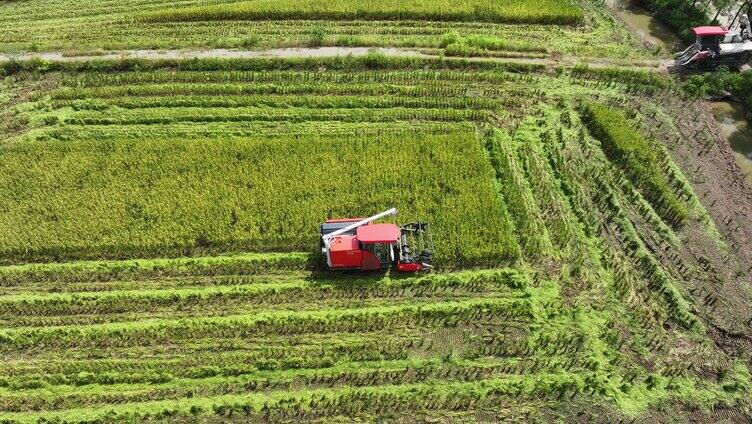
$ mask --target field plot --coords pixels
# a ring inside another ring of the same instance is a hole
[[[583,18],[583,11],[566,0],[546,0],[533,3],[528,0],[509,0],[502,2],[479,0],[424,2],[415,0],[401,1],[392,0],[378,1],[366,1],[356,4],[346,1],[303,0],[305,1],[250,1],[185,8],[169,11],[152,12],[146,15],[145,20],[163,22],[228,20],[320,19],[343,20],[407,20],[452,21],[570,24],[579,23]]]
[[[520,395],[520,401],[531,398],[539,389],[575,393],[584,376],[578,376],[576,352],[581,341],[569,332],[570,351],[551,356],[552,362],[545,366],[535,359],[536,354],[525,346],[526,328],[535,315],[526,278],[513,270],[480,271],[402,279],[313,279],[306,273],[268,268],[269,275],[195,276],[155,282],[133,273],[139,287],[118,279],[107,281],[105,291],[75,284],[75,274],[70,274],[66,290],[83,290],[66,294],[41,294],[58,283],[35,276],[35,294],[21,292],[3,297],[2,308],[16,318],[5,322],[1,348],[8,361],[0,368],[5,386],[0,392],[5,419],[33,420],[40,417],[68,420],[117,420],[122,418],[219,415],[274,420],[357,413],[360,408],[377,408],[399,415],[415,404],[444,404],[442,411],[462,418],[463,414],[451,410],[476,401],[491,406],[494,399]],[[518,334],[519,340],[504,340],[504,334]],[[558,369],[566,364],[572,372],[564,376]],[[449,401],[443,393],[455,393],[459,396]],[[4,282],[8,285],[13,273],[5,273]],[[478,321],[480,314],[494,316]],[[96,353],[107,349],[107,358]],[[17,314],[22,304],[26,312]]]
[[[437,258],[441,264],[494,264],[517,256],[517,246],[492,181],[492,171],[471,126],[443,134],[392,133],[366,136],[271,136],[236,139],[118,139],[20,143],[4,149],[0,173],[0,200],[9,207],[0,219],[0,254],[4,257],[139,257],[197,248],[208,251],[267,250],[272,251],[313,250],[318,242],[318,225],[323,218],[367,215],[388,205],[404,209],[403,219],[431,220],[442,243]],[[77,111],[62,120],[73,124],[135,126],[155,123],[148,116],[158,116],[160,122],[191,122],[194,117],[234,122],[235,118],[256,118],[260,115],[284,120],[313,119],[322,111],[305,108],[275,109],[264,107],[210,108],[126,109],[120,115],[105,111]],[[350,113],[355,119],[360,109],[325,110],[325,118]]]
[[[600,320],[620,316],[600,313],[582,303],[564,306],[561,282],[531,280],[527,272],[508,269],[441,274],[415,278],[327,278],[294,269],[307,266],[294,256],[283,262],[249,256],[191,264],[189,274],[156,277],[148,261],[129,267],[115,262],[82,264],[65,272],[57,266],[20,267],[3,271],[0,308],[4,313],[0,347],[6,360],[0,367],[2,418],[12,420],[109,421],[127,419],[170,419],[303,420],[389,417],[400,420],[412,413],[472,422],[482,414],[515,420],[565,412],[553,412],[567,402],[574,411],[586,398],[598,402],[597,413],[607,413],[606,398],[618,402],[621,408],[636,413],[653,402],[676,397],[697,405],[733,404],[740,400],[747,376],[742,365],[732,366],[723,381],[724,389],[682,373],[671,377],[625,366],[632,361],[622,353],[630,345]],[[159,273],[186,266],[186,260],[175,260]],[[223,275],[234,266],[244,273]]]
[[[649,54],[635,38],[622,28],[594,1],[547,0],[543,1],[522,0],[409,1],[362,1],[355,4],[345,1],[259,1],[231,2],[215,0],[104,1],[42,0],[4,1],[0,10],[0,52],[48,51],[61,50],[71,55],[86,53],[93,54],[106,50],[149,49],[191,49],[214,48],[251,49],[298,46],[378,46],[428,49],[450,55],[469,55],[535,58],[565,54],[581,58],[598,56],[618,61],[650,58]]]
[[[8,64],[5,68],[2,140],[0,144],[0,306],[0,419],[13,421],[116,422],[124,420],[302,422],[445,420],[451,422],[556,420],[593,422],[746,419],[752,391],[750,344],[750,253],[741,243],[750,228],[722,217],[734,204],[699,201],[707,194],[698,177],[721,169],[711,162],[689,167],[698,155],[721,157],[724,148],[707,129],[688,131],[679,111],[703,111],[664,76],[620,69],[561,68],[452,59],[391,59],[373,54],[364,58],[301,60],[218,60]],[[420,276],[327,274],[317,268],[317,224],[327,217],[366,214],[393,206],[402,208],[401,220],[426,219],[434,226],[438,269]]]

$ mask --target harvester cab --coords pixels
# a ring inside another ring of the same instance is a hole
[[[693,29],[696,39],[695,43],[676,56],[676,67],[683,69],[713,70],[721,66],[725,66],[731,69],[738,69],[752,59],[752,40],[740,33],[733,33],[725,28],[716,26],[704,26]]]
[[[430,269],[433,249],[428,224],[423,222],[410,223],[400,227],[392,223],[375,223],[378,219],[397,215],[397,210],[393,208],[368,218],[354,218],[327,220],[320,228],[322,254],[329,270],[351,270],[368,271],[385,270],[393,267],[400,272],[414,272]]]

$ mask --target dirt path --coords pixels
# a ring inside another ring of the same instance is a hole
[[[63,52],[47,52],[10,54],[0,52],[0,62],[15,60],[23,61],[37,59],[50,61],[71,62],[94,60],[139,59],[150,59],[154,60],[165,59],[222,58],[316,58],[346,56],[361,57],[373,52],[393,57],[431,58],[439,56],[440,50],[422,50],[381,47],[377,48],[359,47],[321,47],[319,48],[287,48],[264,50],[241,50],[219,49],[191,50],[133,50],[83,53],[79,55],[64,54]],[[473,57],[464,59],[474,61],[486,61],[544,65],[553,67],[558,66],[570,67],[580,63],[586,63],[592,67],[623,67],[633,69],[637,68],[664,73],[672,62],[664,60],[646,61],[624,64],[602,59],[591,59],[585,60],[566,56],[559,58],[531,58],[519,57],[511,58],[489,57]]]

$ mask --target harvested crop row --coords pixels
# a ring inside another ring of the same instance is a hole
[[[3,313],[14,314],[12,318],[0,319],[4,328],[82,325],[137,321],[145,319],[172,319],[176,317],[193,317],[217,314],[254,314],[280,310],[294,310],[298,311],[343,308],[351,306],[353,293],[339,293],[332,289],[323,288],[309,289],[300,284],[267,284],[262,287],[234,287],[208,290],[176,291],[170,294],[150,292],[121,296],[117,295],[95,298],[67,298],[33,299],[0,304]],[[525,295],[489,287],[473,289],[460,288],[446,289],[376,289],[358,294],[360,307],[383,306],[397,306],[409,303],[417,303],[470,300],[480,297],[487,299],[520,297]]]
[[[452,381],[397,385],[390,384],[359,388],[345,386],[340,388],[297,391],[273,391],[267,394],[258,393],[204,398],[129,403],[103,408],[84,408],[68,411],[28,413],[10,413],[0,414],[0,419],[17,420],[21,422],[34,422],[40,418],[49,420],[62,419],[92,422],[101,422],[107,419],[113,420],[159,418],[213,414],[243,416],[250,420],[280,420],[300,416],[301,411],[321,410],[316,415],[341,415],[356,416],[366,411],[387,410],[391,411],[412,410],[416,405],[449,410],[476,406],[491,406],[498,403],[501,398],[523,398],[547,395],[562,399],[585,390],[587,375],[562,373],[556,372],[507,377],[473,382]],[[588,384],[593,388],[598,388],[590,376]]]
[[[232,289],[253,291],[276,286],[331,290],[339,297],[371,290],[443,290],[466,289],[471,291],[494,287],[501,288],[521,289],[527,285],[526,277],[521,273],[512,269],[479,270],[416,277],[398,276],[387,278],[380,276],[368,276],[361,278],[345,275],[328,278],[317,278],[315,286],[310,284],[311,272],[282,272],[284,268],[267,268],[267,274],[255,275],[259,271],[240,262],[235,265],[229,264],[226,269],[234,269],[245,274],[222,274],[220,268],[202,270],[199,266],[195,268],[195,275],[180,278],[180,269],[173,274],[170,270],[129,268],[118,269],[118,262],[98,262],[103,270],[81,268],[68,270],[45,265],[0,267],[0,278],[7,283],[23,279],[24,283],[17,294],[0,294],[0,303],[59,301],[63,302],[123,296],[144,297],[145,293],[168,295],[173,292],[190,292],[198,294],[203,290],[219,292]],[[46,280],[45,273],[61,272],[61,279]],[[88,290],[89,286],[101,283],[101,287],[111,286],[111,290]],[[200,278],[203,271],[213,274],[212,278]],[[158,289],[159,281],[166,287],[163,291]],[[40,278],[36,284],[34,278]]]
[[[320,137],[349,138],[360,137],[371,138],[388,134],[399,135],[413,133],[419,133],[425,136],[452,134],[450,133],[473,131],[474,127],[468,123],[425,121],[405,121],[354,123],[333,121],[321,122],[253,121],[249,122],[183,123],[156,125],[82,125],[52,126],[33,130],[27,134],[30,140],[41,141],[59,140],[64,141],[80,141],[102,142],[107,141],[115,143],[141,141],[164,142],[171,141],[176,142],[184,139],[201,140],[208,143],[215,139],[233,138],[237,139],[244,138],[256,139],[260,136],[276,138],[283,137],[294,139],[301,139],[308,136]]]
[[[108,59],[92,59],[80,61],[52,61],[36,60],[8,61],[0,62],[0,68],[6,76],[26,71],[45,73],[58,72],[101,72],[151,71],[168,69],[174,71],[235,71],[245,72],[254,71],[258,72],[269,71],[318,71],[322,70],[348,72],[383,70],[395,70],[409,71],[415,69],[453,71],[487,71],[521,73],[542,73],[546,71],[545,64],[508,62],[480,61],[452,58],[386,56],[378,52],[356,57],[309,57],[280,59],[270,58],[197,58],[188,60],[180,59],[150,59],[130,58],[114,60]]]
[[[18,388],[25,387],[24,381],[39,379],[50,385],[73,385],[135,383],[149,382],[152,375],[169,374],[175,377],[194,379],[223,375],[232,375],[237,368],[248,369],[253,367],[257,370],[313,369],[330,367],[338,362],[392,360],[408,358],[413,350],[429,351],[431,347],[427,339],[432,333],[426,333],[424,328],[406,329],[396,334],[381,330],[355,333],[307,334],[293,338],[277,335],[236,339],[212,338],[200,339],[171,346],[169,350],[160,350],[147,347],[110,348],[108,358],[103,358],[94,351],[81,348],[58,350],[41,348],[21,355],[18,351],[9,355],[8,360],[0,368],[0,376],[6,381],[19,383]]]
[[[412,70],[392,71],[388,70],[370,71],[338,72],[332,71],[323,73],[314,71],[305,72],[287,71],[248,72],[227,70],[206,72],[202,71],[162,71],[105,73],[93,72],[65,75],[60,84],[66,87],[78,87],[123,86],[164,83],[275,83],[279,84],[326,83],[353,84],[376,83],[401,83],[407,85],[418,85],[432,87],[445,85],[447,81],[478,84],[482,82],[491,83],[508,88],[512,91],[526,89],[513,84],[524,76],[513,73],[500,71],[494,72],[483,71],[469,72],[445,70]]]
[[[481,121],[487,116],[483,112],[471,109],[419,108],[396,107],[384,109],[359,108],[355,109],[343,108],[282,108],[252,107],[250,108],[160,108],[130,110],[86,111],[74,112],[62,119],[62,124],[81,125],[141,125],[168,124],[184,122],[200,123],[213,122],[255,122],[259,121],[274,122],[282,121],[301,122],[324,122],[328,121],[347,122],[370,122],[417,121],[452,122]],[[57,123],[56,115],[40,115],[37,122],[32,122],[32,125],[44,126]]]
[[[199,95],[187,96],[174,95],[169,97],[132,96],[110,99],[56,100],[51,103],[56,108],[69,107],[74,110],[105,110],[111,108],[136,109],[165,108],[231,108],[265,107],[284,108],[300,107],[322,109],[351,108],[360,108],[383,109],[396,107],[421,109],[432,108],[458,109],[462,108],[481,109],[494,109],[500,107],[502,103],[493,99],[479,99],[468,97],[422,97],[381,95],[377,96],[329,95],[315,95],[299,96],[295,95],[231,96],[203,96]]]
[[[527,255],[536,256],[552,251],[552,245],[545,227],[545,223],[541,216],[540,210],[532,193],[529,183],[525,178],[523,169],[516,154],[515,149],[516,140],[512,140],[508,135],[498,129],[486,136],[486,148],[489,152],[492,165],[501,184],[501,189],[508,208],[514,219],[517,233],[520,240],[522,249]]]
[[[467,88],[461,86],[455,87],[394,84],[374,84],[370,83],[358,84],[321,83],[295,84],[281,84],[272,83],[252,84],[199,83],[187,84],[150,84],[127,86],[104,86],[88,88],[63,88],[52,93],[52,98],[56,100],[87,99],[91,98],[98,99],[118,98],[129,96],[146,96],[205,95],[228,96],[271,95],[378,95],[421,97],[448,96],[463,96],[466,92]]]
[[[225,375],[192,379],[181,379],[163,373],[150,382],[124,384],[61,386],[45,387],[41,389],[16,390],[12,393],[0,393],[0,407],[7,412],[37,411],[70,409],[78,407],[174,398],[197,397],[244,393],[250,391],[291,390],[297,384],[312,388],[335,387],[343,385],[354,387],[370,386],[376,383],[408,384],[440,379],[448,381],[474,381],[512,376],[516,374],[552,371],[546,363],[529,360],[506,359],[482,360],[459,360],[446,364],[440,358],[365,362],[354,362],[316,369],[293,369],[277,371],[239,370],[232,376]]]
[[[366,331],[386,326],[425,325],[440,322],[447,326],[486,315],[512,323],[516,320],[525,320],[531,318],[532,313],[529,301],[516,299],[476,299],[461,301],[407,305],[293,312],[280,311],[246,315],[185,319],[145,320],[133,323],[117,323],[36,328],[19,328],[0,332],[0,350],[5,351],[30,348],[41,343],[48,348],[67,346],[98,346],[103,347],[126,346],[147,346],[173,341],[206,337],[247,337],[257,335],[280,334],[292,335],[297,334]]]

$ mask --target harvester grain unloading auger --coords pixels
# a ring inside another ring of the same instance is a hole
[[[328,220],[320,226],[322,254],[327,268],[331,270],[354,270],[367,271],[384,270],[392,267],[401,272],[416,272],[430,269],[433,252],[433,244],[428,223],[422,222],[409,223],[400,227],[391,223],[375,223],[378,219],[397,215],[397,209],[393,208],[367,218],[352,218]]]
[[[752,60],[752,41],[747,34],[733,33],[726,28],[715,26],[705,26],[692,29],[697,37],[695,43],[676,55],[675,69],[696,69],[704,71],[712,70],[725,65],[730,69],[738,69]]]

